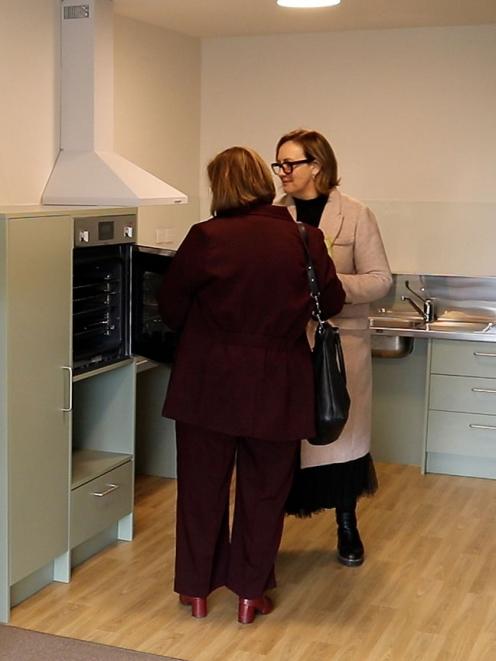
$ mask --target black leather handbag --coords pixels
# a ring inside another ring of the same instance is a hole
[[[320,293],[315,271],[308,247],[307,234],[303,224],[298,223],[298,227],[305,249],[307,260],[307,271],[310,291],[314,304],[313,316],[317,322],[315,334],[315,342],[312,354],[315,390],[315,436],[307,440],[314,445],[327,445],[337,440],[347,422],[350,405],[350,399],[346,383],[346,373],[340,337],[339,329],[321,318],[321,312],[319,299]]]

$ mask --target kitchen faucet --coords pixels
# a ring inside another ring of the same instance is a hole
[[[406,288],[419,299],[422,303],[422,308],[410,297],[406,296],[402,296],[401,300],[409,303],[422,317],[427,324],[435,320],[435,315],[433,301],[429,298],[424,298],[409,286],[409,280],[406,280],[405,283]]]

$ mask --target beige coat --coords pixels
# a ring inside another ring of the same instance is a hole
[[[368,453],[370,448],[371,419],[372,377],[370,341],[368,326],[369,303],[382,297],[388,292],[392,282],[391,273],[376,220],[372,212],[364,205],[334,188],[324,209],[319,227],[323,232],[338,274],[346,293],[346,304],[339,315],[331,319],[332,323],[340,328],[351,401],[350,417],[337,442],[327,446],[312,446],[306,440],[302,441],[301,461],[302,467],[345,462],[359,458]],[[296,211],[292,198],[286,195],[276,200],[275,204],[286,205],[295,219]]]

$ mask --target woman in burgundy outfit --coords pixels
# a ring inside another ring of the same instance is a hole
[[[238,621],[252,623],[256,613],[268,614],[273,604],[264,592],[276,586],[274,565],[282,535],[285,505],[297,461],[300,439],[314,434],[314,398],[311,354],[305,332],[312,308],[307,279],[305,252],[297,227],[286,208],[272,206],[274,186],[269,168],[253,150],[235,146],[220,153],[207,167],[212,193],[212,219],[193,225],[172,261],[158,296],[164,322],[181,334],[164,407],[164,415],[176,420],[178,482],[175,587],[183,604],[191,605],[195,618],[207,615],[207,596],[219,586],[227,586],[239,596]],[[308,226],[309,246],[320,284],[322,307],[327,317],[337,314],[344,304],[344,293],[320,230]],[[236,488],[232,532],[228,531],[230,482],[236,466]]]

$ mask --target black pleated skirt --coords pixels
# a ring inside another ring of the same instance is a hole
[[[323,510],[336,508],[346,511],[353,511],[358,498],[364,495],[372,495],[377,490],[378,484],[375,469],[371,455],[369,453],[363,457],[352,461],[306,468],[297,470],[292,487],[286,505],[286,513],[300,517],[308,517]]]

